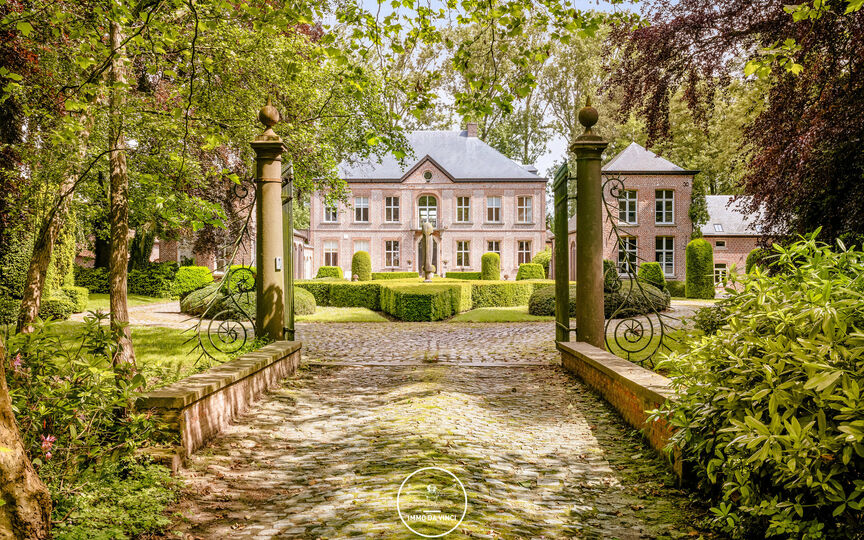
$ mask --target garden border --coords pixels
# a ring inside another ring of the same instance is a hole
[[[563,367],[577,376],[594,389],[611,405],[615,408],[628,424],[641,431],[650,445],[668,459],[672,469],[681,481],[684,475],[680,450],[676,449],[671,452],[665,449],[674,430],[663,420],[649,421],[647,411],[661,407],[666,401],[674,399],[670,379],[619,357],[609,352],[584,342],[557,342],[557,347],[561,354]]]
[[[243,412],[263,393],[295,373],[300,364],[302,343],[298,341],[280,341],[243,355],[238,358],[143,395],[136,402],[136,409],[140,411],[151,410],[157,420],[167,425],[160,434],[173,440],[179,439],[180,445],[168,455],[163,452],[153,452],[154,457],[161,461],[167,461],[175,472],[184,460],[222,430],[234,419]]]

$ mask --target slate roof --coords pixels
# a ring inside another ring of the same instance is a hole
[[[364,161],[340,163],[338,170],[339,176],[349,182],[401,182],[404,177],[425,159],[429,158],[456,182],[491,181],[545,182],[547,180],[535,174],[537,169],[529,165],[521,165],[502,154],[478,138],[468,137],[466,131],[416,131],[407,134],[408,142],[414,153],[406,158],[403,165],[391,154],[383,156],[380,164],[375,157]]]
[[[747,201],[747,197],[741,197],[733,201],[734,196],[726,195],[708,195],[706,198],[709,221],[701,227],[701,231],[704,236],[760,236],[763,232],[760,227],[754,227],[755,216],[745,211],[743,206]]]
[[[604,173],[657,174],[695,174],[699,171],[688,171],[648,150],[633,141],[628,147],[617,155],[602,168]]]

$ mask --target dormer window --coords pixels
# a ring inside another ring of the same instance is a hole
[[[723,232],[723,228],[722,224],[715,224],[713,225],[715,233],[716,232]]]

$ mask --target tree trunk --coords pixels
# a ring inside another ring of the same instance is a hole
[[[109,194],[109,188],[106,186],[104,173],[100,171],[98,177],[101,196],[96,203],[103,211],[94,225],[94,268],[108,268],[110,264],[110,249],[109,231],[110,229],[109,218],[110,209],[108,204]]]
[[[110,237],[111,247],[109,267],[110,320],[112,328],[117,334],[117,349],[112,360],[115,368],[123,368],[117,373],[130,378],[136,370],[135,357],[129,325],[127,295],[128,235],[129,237],[128,174],[125,150],[125,141],[122,116],[123,96],[126,90],[116,86],[125,84],[125,54],[121,47],[122,37],[119,23],[111,22],[110,33],[112,48],[115,52],[111,61],[110,74],[109,124],[110,164]]]
[[[6,358],[4,344],[0,339],[0,539],[45,539],[49,537],[51,521],[51,503],[50,494],[47,488],[38,477],[26,453],[13,413],[5,375]]]

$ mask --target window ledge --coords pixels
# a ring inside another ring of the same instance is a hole
[[[660,227],[677,227],[677,224],[675,223],[655,223],[655,226]]]
[[[500,226],[504,225],[504,222],[502,221],[498,221],[494,222],[486,221],[488,222],[484,222],[483,225],[491,226],[495,225],[496,226]]]

